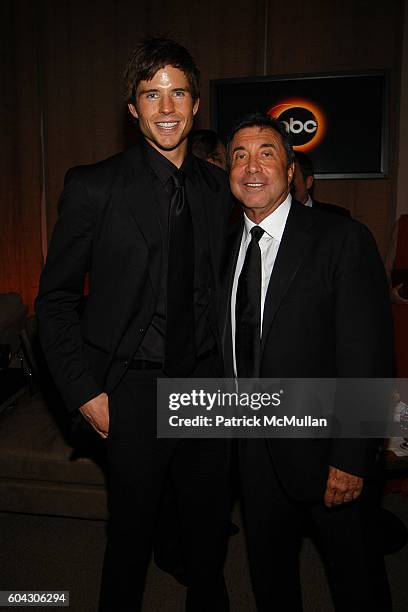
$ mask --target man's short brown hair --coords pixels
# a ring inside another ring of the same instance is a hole
[[[199,87],[200,73],[189,51],[178,43],[168,38],[148,37],[131,53],[124,74],[124,96],[127,103],[135,103],[136,90],[140,82],[144,80],[148,81],[151,80],[158,70],[168,65],[179,69],[185,74],[188,81],[191,95],[194,101],[199,97]]]

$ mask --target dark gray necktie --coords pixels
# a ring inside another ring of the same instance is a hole
[[[179,377],[187,376],[194,368],[196,361],[194,307],[194,243],[193,226],[191,212],[186,199],[184,184],[185,174],[181,171],[176,171],[172,176],[174,183],[174,192],[170,203],[169,224],[168,261],[166,304],[166,326],[164,370],[168,376]]]
[[[261,309],[261,280],[262,271],[259,241],[265,231],[257,225],[251,229],[251,241],[247,249],[243,266],[238,282],[237,288],[235,314],[236,318],[235,349],[237,376],[243,378],[259,377],[260,359]]]

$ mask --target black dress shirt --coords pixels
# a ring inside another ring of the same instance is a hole
[[[177,167],[154,148],[145,142],[146,162],[146,170],[150,176],[156,207],[152,214],[157,214],[161,229],[163,257],[159,292],[155,312],[141,344],[133,357],[162,364],[164,357],[164,353],[166,326],[166,294],[168,250],[168,228],[169,210],[174,187],[172,177]],[[191,210],[193,223],[195,256],[194,295],[195,328],[197,352],[198,356],[212,349],[216,344],[209,324],[208,311],[210,304],[211,278],[210,269],[210,257],[207,233],[203,229],[205,218],[201,207],[197,201],[201,196],[200,176],[197,172],[195,159],[192,154],[188,153],[180,169],[186,176],[185,184],[186,198]]]

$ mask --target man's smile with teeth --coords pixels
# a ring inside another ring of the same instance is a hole
[[[248,187],[261,187],[265,184],[261,183],[245,183],[245,186]]]
[[[176,121],[174,122],[158,122],[155,124],[159,127],[169,129],[175,127],[177,127],[176,126],[178,122]]]

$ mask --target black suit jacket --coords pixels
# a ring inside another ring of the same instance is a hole
[[[385,272],[373,238],[365,226],[348,218],[319,211],[293,201],[267,291],[263,322],[260,376],[266,378],[283,378],[387,377],[393,374],[393,354],[391,316]],[[329,465],[364,477],[369,473],[378,445],[369,440],[343,439],[270,439],[268,443],[271,459],[284,487],[290,495],[299,500],[322,499]],[[229,247],[230,259],[226,269],[224,349],[227,376],[233,376],[230,310],[230,299],[233,277],[243,229],[243,217],[234,211],[235,220],[230,225]]]
[[[333,204],[326,203],[322,202],[312,199],[313,203],[313,208],[323,211],[327,212],[336,213],[347,217],[351,217],[350,211],[346,208]]]
[[[50,243],[46,265],[42,273],[36,306],[41,340],[51,372],[69,410],[74,410],[103,391],[109,392],[118,382],[125,371],[122,360],[129,359],[139,345],[155,311],[159,287],[162,262],[162,242],[159,219],[151,187],[149,174],[141,148],[137,146],[97,164],[75,168],[68,171],[59,204],[59,217]],[[216,300],[219,293],[219,268],[230,199],[226,174],[215,166],[194,157],[195,172],[202,178],[200,191],[196,200],[190,203],[201,217],[203,234],[208,237],[213,281],[208,289],[211,303],[211,324],[219,342],[217,306]],[[89,295],[84,312],[79,314],[85,276],[89,274]]]

